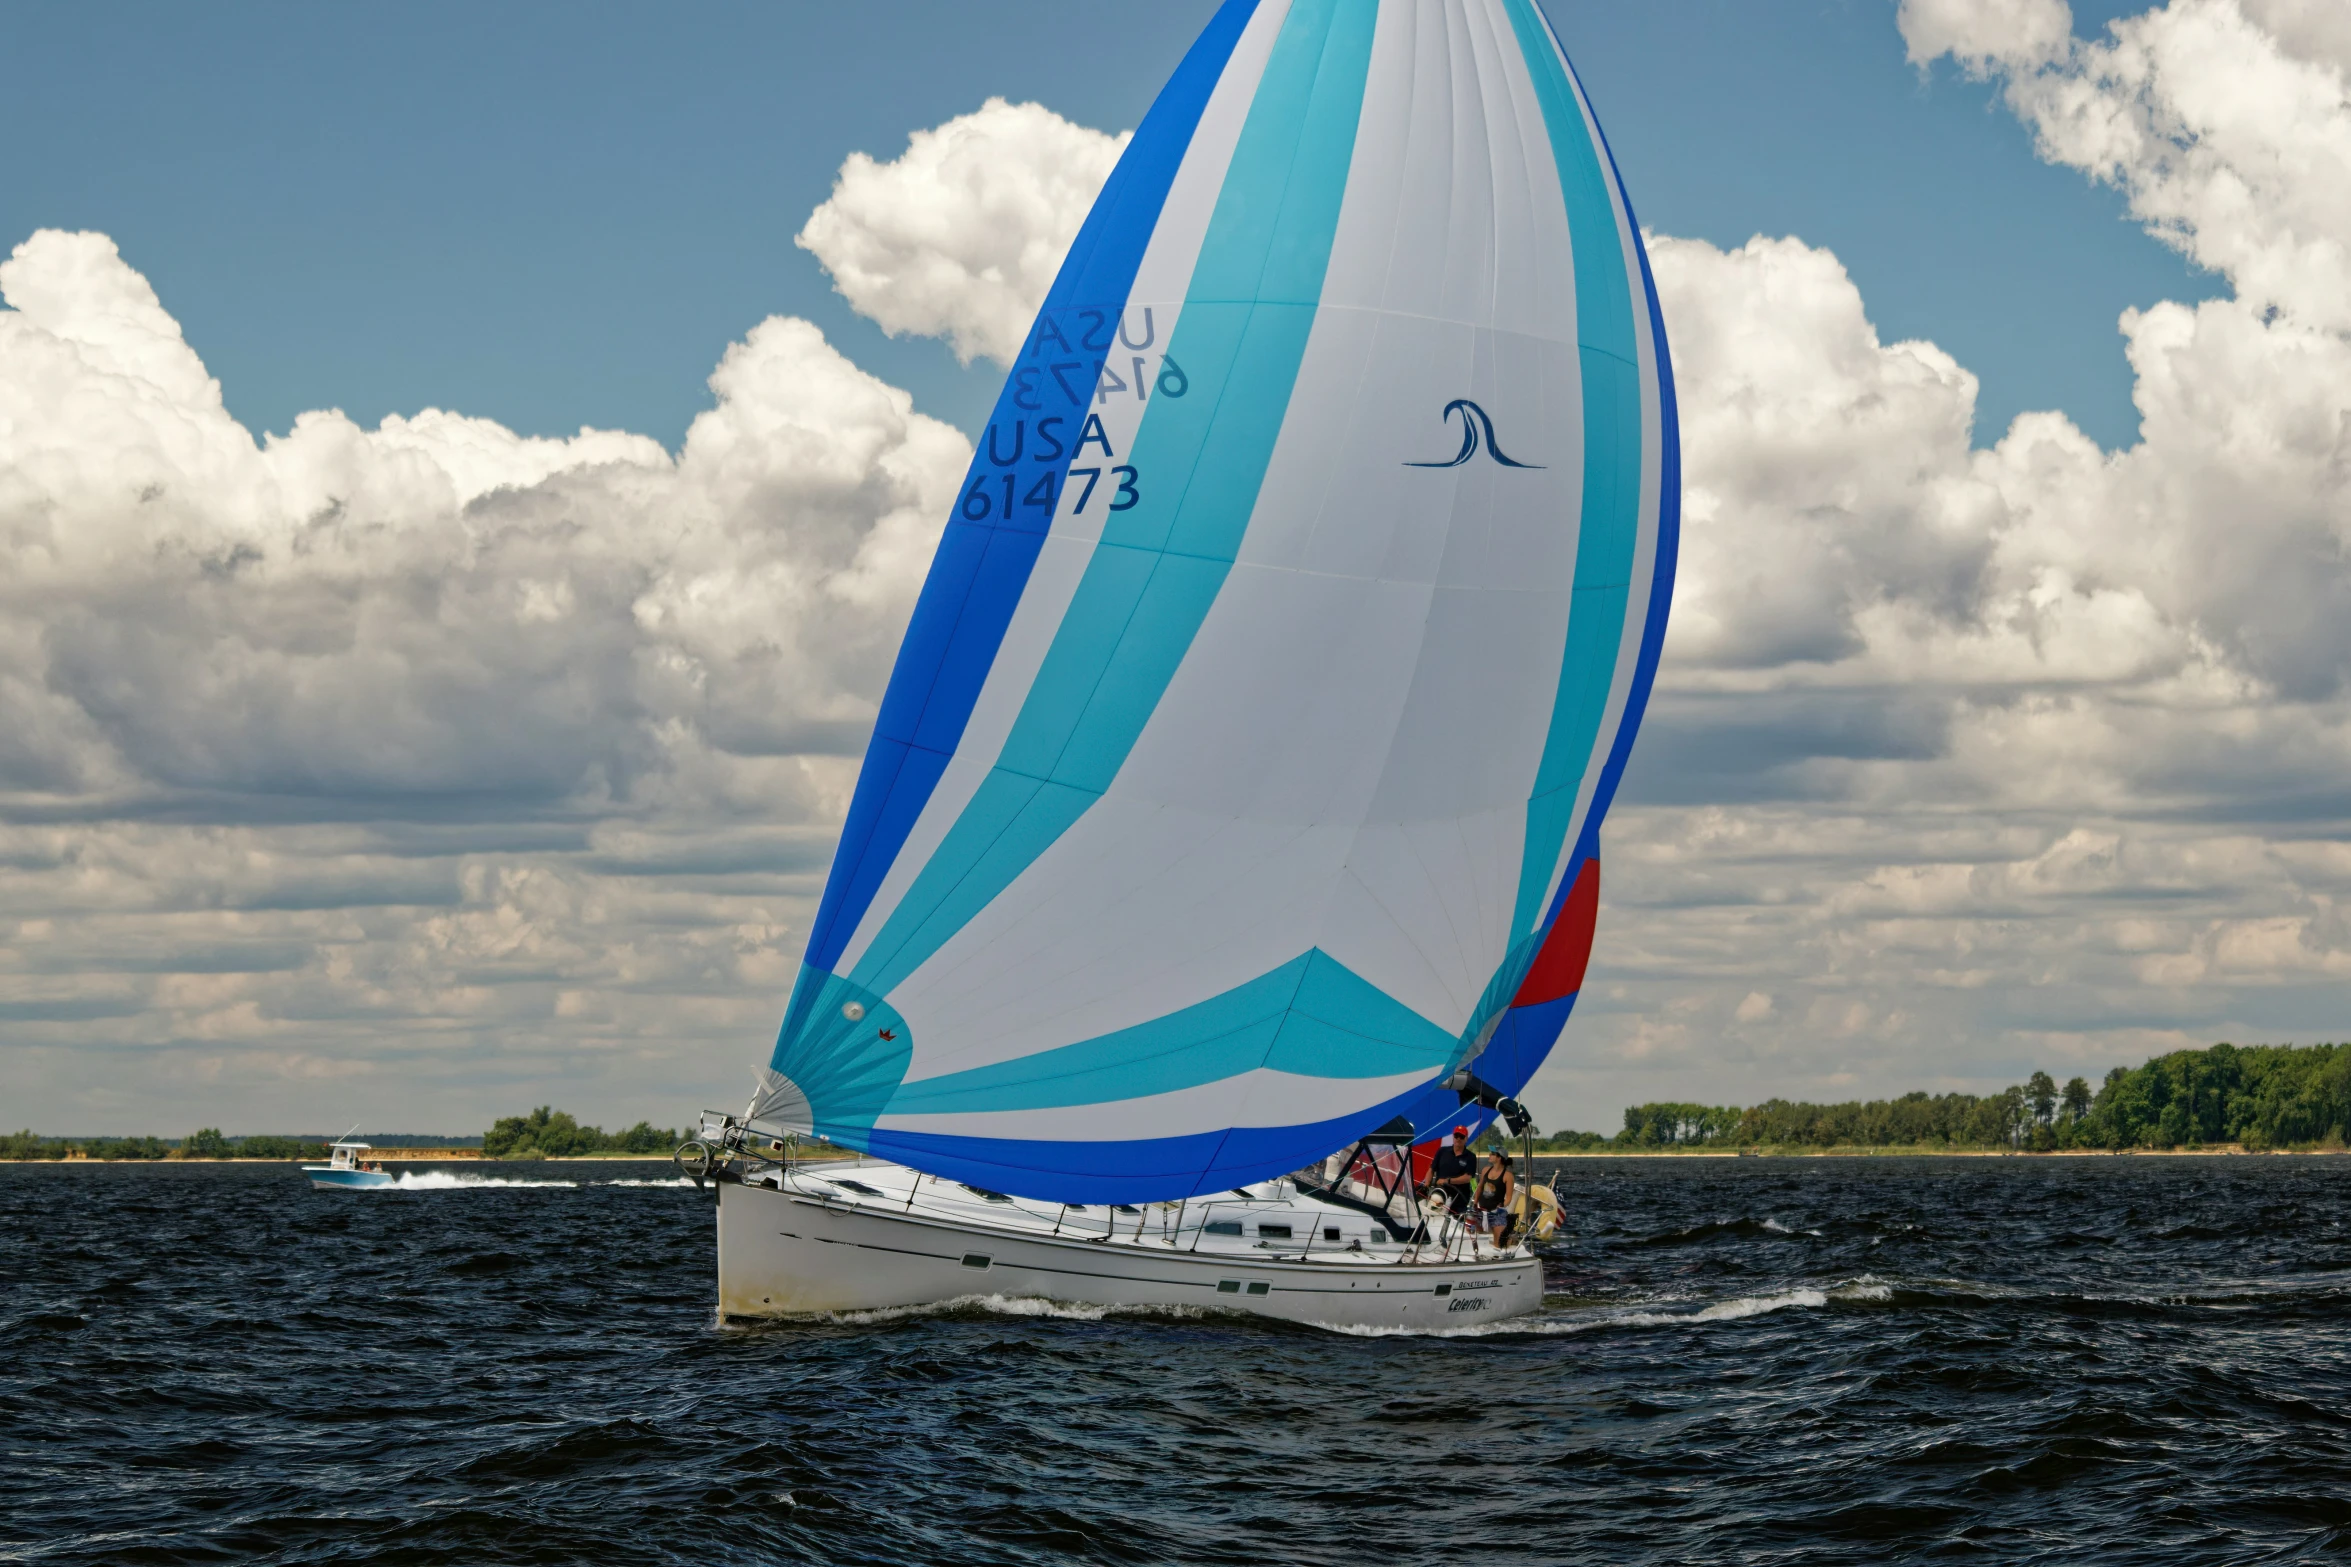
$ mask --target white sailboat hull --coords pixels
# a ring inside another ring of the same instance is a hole
[[[1228,1310],[1337,1328],[1432,1330],[1500,1320],[1537,1310],[1543,1297],[1541,1263],[1523,1251],[1447,1254],[1433,1247],[1386,1256],[1340,1250],[1319,1258],[1199,1247],[1197,1230],[1135,1238],[1120,1229],[1083,1236],[1027,1233],[1025,1224],[993,1225],[829,1196],[813,1182],[796,1180],[783,1187],[725,1182],[718,1189],[719,1305],[724,1316],[758,1318],[919,1306],[978,1296],[1034,1298],[1092,1306]]]

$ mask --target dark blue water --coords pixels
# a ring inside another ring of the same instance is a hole
[[[289,1167],[0,1167],[0,1561],[40,1563],[1205,1563],[2058,1561],[2108,1564],[2316,1560],[2351,1551],[2351,1158],[2083,1160],[1572,1161],[1563,1179],[1574,1231],[1551,1249],[1551,1308],[1538,1320],[1450,1337],[1357,1337],[1221,1317],[1050,1315],[1014,1304],[736,1330],[713,1324],[708,1200],[689,1188],[609,1184],[665,1166],[548,1165],[495,1172],[577,1185],[315,1193]]]

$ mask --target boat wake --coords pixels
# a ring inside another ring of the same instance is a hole
[[[748,1321],[719,1319],[718,1326],[729,1331],[757,1331],[808,1323],[867,1326],[914,1320],[995,1317],[1045,1319],[1090,1322],[1113,1318],[1143,1318],[1195,1321],[1214,1316],[1239,1314],[1175,1305],[1093,1305],[993,1294],[973,1294],[937,1302],[865,1310],[813,1313],[801,1317]]]
[[[1837,1303],[1885,1302],[1893,1299],[1893,1286],[1872,1276],[1867,1275],[1829,1287],[1804,1287],[1719,1301],[1691,1310],[1658,1310],[1652,1308],[1579,1308],[1570,1313],[1433,1329],[1376,1326],[1336,1327],[1328,1331],[1363,1337],[1469,1338],[1569,1335],[1628,1328],[1682,1327],[1737,1321],[1790,1309],[1816,1309]]]
[[[1680,1246],[1703,1242],[1753,1239],[1759,1237],[1794,1237],[1823,1238],[1823,1232],[1815,1228],[1791,1227],[1772,1217],[1719,1219],[1638,1237],[1634,1243],[1646,1246]]]
[[[391,1187],[373,1188],[379,1190],[420,1191],[503,1188],[576,1188],[579,1182],[567,1180],[531,1180],[476,1176],[442,1171],[403,1172]]]

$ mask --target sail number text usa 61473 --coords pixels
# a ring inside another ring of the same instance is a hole
[[[1117,398],[1185,397],[1190,390],[1190,379],[1171,355],[1148,353],[1158,342],[1155,310],[1147,306],[1125,312],[1092,308],[1050,313],[1040,319],[1006,388],[1012,417],[991,420],[982,442],[986,463],[976,463],[956,512],[967,523],[1032,515],[1051,517],[1064,494],[1073,489],[1070,514],[1082,515],[1098,504],[1113,512],[1128,510],[1142,500],[1142,477],[1136,465],[1121,462],[1098,410]]]

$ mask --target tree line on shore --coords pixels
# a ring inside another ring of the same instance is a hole
[[[571,1114],[540,1105],[528,1115],[500,1118],[482,1138],[483,1157],[493,1159],[561,1158],[600,1153],[649,1154],[667,1152],[679,1146],[681,1134],[643,1121],[622,1131],[608,1134],[597,1126],[582,1126]]]
[[[218,1128],[204,1128],[183,1139],[168,1140],[154,1137],[46,1137],[27,1130],[0,1135],[0,1160],[52,1160],[149,1161],[232,1158],[324,1161],[331,1154],[324,1140],[274,1135],[225,1136]],[[562,1158],[604,1153],[648,1154],[666,1152],[679,1144],[681,1133],[642,1121],[618,1133],[579,1123],[572,1115],[542,1105],[528,1115],[500,1118],[478,1141],[484,1159]],[[449,1147],[471,1146],[477,1139],[431,1139]]]
[[[2154,1057],[2137,1068],[2114,1068],[2095,1091],[2080,1075],[2060,1086],[2046,1071],[1992,1095],[1910,1093],[1895,1099],[1822,1104],[1775,1099],[1747,1107],[1658,1102],[1630,1107],[1618,1134],[1571,1133],[1543,1144],[1556,1150],[1764,1147],[1858,1147],[2028,1151],[2162,1149],[2233,1143],[2252,1149],[2342,1147],[2351,1137],[2351,1044],[2241,1047],[2223,1043]]]
[[[329,1150],[325,1142],[288,1136],[262,1135],[229,1138],[216,1128],[206,1128],[184,1139],[168,1140],[151,1137],[44,1137],[27,1129],[11,1134],[0,1134],[0,1160],[51,1160],[73,1158],[96,1160],[154,1160],[248,1158],[271,1159],[326,1159]]]

